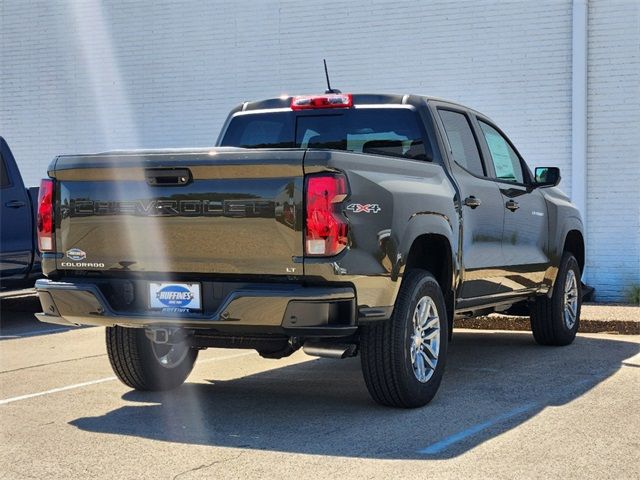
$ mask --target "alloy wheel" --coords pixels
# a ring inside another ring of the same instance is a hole
[[[423,296],[417,303],[414,311],[412,324],[413,328],[409,341],[411,360],[414,374],[417,380],[422,383],[426,383],[432,376],[436,368],[437,364],[440,346],[440,320],[434,300],[428,296]]]
[[[577,280],[574,270],[569,269],[565,280],[563,302],[563,317],[566,328],[570,330],[574,327],[577,319],[578,305],[578,289]]]

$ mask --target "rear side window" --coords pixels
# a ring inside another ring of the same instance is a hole
[[[485,172],[475,139],[469,122],[465,114],[452,111],[439,109],[439,114],[442,120],[455,162],[473,174],[480,177],[485,176]]]
[[[0,187],[6,187],[10,185],[10,183],[4,159],[1,153],[0,154]]]
[[[503,136],[494,128],[480,120],[479,123],[489,150],[497,179],[519,183],[524,183],[524,176],[522,166],[518,156]]]
[[[294,148],[294,125],[293,118],[286,113],[263,113],[252,115],[243,115],[235,117],[230,124],[221,143],[221,146],[233,146],[245,148]]]
[[[221,143],[222,146],[237,146],[247,148],[308,148],[331,149],[432,161],[433,156],[431,146],[425,139],[417,113],[411,109],[391,108],[384,109],[364,108],[338,111],[326,114],[298,114],[291,112],[248,114],[237,116],[231,122]]]

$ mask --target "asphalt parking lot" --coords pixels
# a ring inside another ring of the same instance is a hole
[[[528,332],[455,331],[443,385],[433,402],[426,408],[406,411],[379,407],[369,399],[356,358],[343,361],[311,358],[299,352],[284,360],[266,360],[249,351],[204,350],[186,385],[171,393],[137,393],[114,379],[105,351],[103,328],[68,329],[37,323],[31,314],[39,308],[34,296],[1,300],[2,322],[0,333],[0,404],[2,448],[0,454],[0,478],[152,478],[157,479],[238,478],[640,478],[640,335],[580,334],[573,345],[563,348],[538,347]]]

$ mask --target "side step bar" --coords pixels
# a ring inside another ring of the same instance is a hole
[[[357,346],[354,344],[336,343],[324,342],[316,342],[306,341],[303,346],[303,351],[308,355],[328,358],[341,359],[355,356],[357,352]]]

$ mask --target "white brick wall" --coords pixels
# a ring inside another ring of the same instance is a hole
[[[589,283],[597,286],[597,299],[624,299],[624,290],[634,283],[640,284],[640,3],[636,0],[591,0],[589,11],[588,64],[588,163],[587,176],[588,248],[587,252]]]
[[[571,116],[571,0],[498,2],[493,0],[423,2],[407,1],[353,0],[349,2],[295,0],[204,2],[186,1],[0,0],[0,131],[12,147],[28,184],[36,184],[55,154],[134,147],[205,146],[213,143],[228,110],[241,101],[286,93],[306,93],[324,90],[322,58],[328,59],[334,86],[347,91],[421,93],[459,100],[491,116],[508,133],[532,166],[553,164],[563,168],[563,188],[570,194]],[[633,263],[622,277],[608,264],[606,255],[616,255],[616,266],[624,257],[607,247],[608,233],[599,233],[597,215],[605,216],[609,226],[616,227],[614,239],[624,232],[635,247],[633,262],[639,267],[637,209],[635,235],[628,221],[629,210],[612,215],[618,200],[633,194],[618,189],[614,195],[589,203],[592,243],[589,248],[593,282],[606,299],[618,298],[621,285],[633,278]],[[608,0],[592,0],[590,48],[614,49],[622,56],[635,57],[636,64],[615,63],[620,81],[630,83],[637,74],[638,0],[610,4]],[[623,157],[635,148],[637,162],[638,135],[616,128],[616,147],[606,144],[611,133],[606,108],[600,113],[590,99],[590,119],[602,136],[599,141],[590,124],[590,165],[603,155],[629,168],[621,175],[631,185],[640,175]],[[633,113],[632,94],[619,89],[609,96],[606,64],[593,53],[589,88]],[[589,188],[611,190],[611,184],[590,179]],[[590,166],[589,176],[600,175]],[[625,29],[610,36],[614,28]]]

